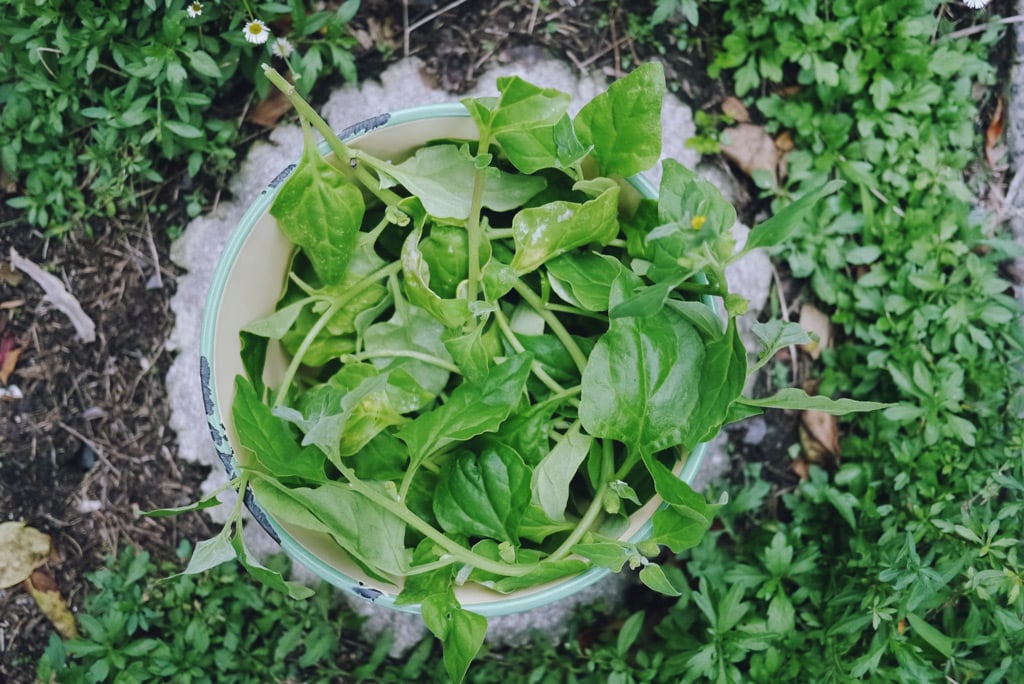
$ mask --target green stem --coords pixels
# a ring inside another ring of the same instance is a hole
[[[378,358],[411,358],[446,370],[461,375],[461,371],[458,366],[450,362],[432,355],[412,350],[378,350],[374,351],[366,351],[356,354],[349,354],[342,357],[342,363],[357,362]]]
[[[456,560],[488,572],[492,572],[503,576],[521,576],[532,570],[536,564],[509,564],[487,558],[468,549],[454,541],[415,514],[402,503],[386,496],[358,478],[352,470],[342,465],[338,469],[348,481],[350,487],[364,497],[388,511],[436,543]]]
[[[603,510],[603,499],[613,478],[609,474],[614,465],[613,460],[612,441],[605,439],[602,443],[602,476],[600,485],[595,491],[593,499],[579,522],[570,534],[554,552],[545,561],[557,561],[565,557],[571,552],[571,548],[588,532],[598,519]]]
[[[453,557],[449,557],[415,567],[409,570],[406,574],[407,577],[410,576],[422,574],[453,565],[457,560]]]
[[[304,356],[314,341],[333,316],[348,302],[355,299],[361,292],[378,280],[398,272],[401,268],[401,264],[396,262],[380,269],[365,278],[353,287],[345,292],[344,297],[339,296],[330,305],[306,334],[291,360],[275,397],[273,407],[281,406],[287,397],[287,393],[302,362]]]
[[[467,300],[471,302],[476,300],[481,278],[480,249],[485,239],[480,223],[483,197],[486,181],[486,172],[489,167],[475,169],[474,184],[471,202],[470,213],[467,221],[468,253]],[[477,154],[486,154],[490,144],[490,135],[489,130],[485,130],[481,135]]]
[[[608,317],[599,313],[581,309],[577,307],[549,302],[545,306],[547,310],[554,312],[560,312],[580,316],[587,317],[607,323]]]
[[[526,349],[518,339],[515,333],[511,328],[508,320],[504,313],[499,308],[494,311],[495,319],[503,335],[516,352],[523,353]],[[535,361],[531,365],[531,372],[544,384],[554,392],[560,394],[567,391],[545,371],[539,362]]]
[[[542,318],[556,336],[563,344],[581,373],[583,372],[587,364],[587,358],[571,335],[554,313],[548,310],[541,298],[537,295],[521,280],[517,280],[514,286],[516,291]]]

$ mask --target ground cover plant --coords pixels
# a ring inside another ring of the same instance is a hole
[[[255,78],[260,63],[274,57],[297,73],[299,86],[306,93],[321,75],[343,74],[346,79],[356,79],[352,49],[356,41],[345,31],[360,2],[331,3],[315,12],[302,0],[286,3],[189,2],[182,0],[121,1],[109,3],[23,2],[4,0],[0,37],[9,48],[0,52],[0,163],[15,192],[5,201],[22,212],[28,223],[56,234],[138,208],[148,189],[172,180],[189,196],[193,216],[214,197],[193,181],[202,171],[205,178],[220,178],[229,172],[242,134],[238,119],[240,111],[229,104],[228,91],[244,102],[247,87],[266,95],[265,80]]]
[[[606,617],[583,615],[578,638],[565,651],[543,644],[508,655],[487,653],[478,670],[511,681],[607,681],[674,681],[684,676],[725,681],[1019,681],[1022,625],[1020,587],[1020,434],[1018,424],[1015,323],[996,309],[1016,312],[1003,295],[1009,284],[999,265],[1010,246],[960,188],[954,198],[930,177],[946,173],[956,182],[981,155],[978,93],[996,93],[991,33],[952,39],[950,32],[989,18],[955,4],[899,3],[855,8],[873,21],[851,21],[847,4],[763,4],[768,21],[738,3],[700,3],[698,29],[680,14],[665,20],[673,33],[666,39],[640,15],[630,20],[661,42],[648,48],[637,41],[596,63],[611,67],[660,48],[669,64],[682,44],[721,53],[723,36],[736,31],[718,75],[730,81],[734,68],[747,65],[745,101],[776,113],[758,120],[796,133],[798,147],[857,162],[842,171],[849,184],[836,202],[822,207],[829,235],[820,241],[807,232],[789,267],[814,283],[820,302],[844,328],[838,349],[826,354],[825,381],[871,396],[906,403],[891,419],[910,418],[903,426],[881,418],[845,424],[842,461],[801,469],[786,481],[775,462],[743,468],[720,515],[722,527],[677,560],[688,574],[700,575],[677,604],[644,604],[643,619],[633,618],[620,643],[605,631],[596,642],[582,635]],[[804,153],[783,188],[764,185],[784,203],[809,175],[827,172]],[[813,49],[782,60],[777,90],[771,44],[789,35],[792,49],[811,43]],[[409,681],[379,653],[374,677],[382,681]],[[926,107],[907,96],[919,81],[940,86],[939,100],[925,94]],[[430,53],[430,64],[448,64],[455,79],[459,55],[450,52],[441,60]],[[855,123],[862,113],[876,120],[873,135],[863,135]],[[898,287],[895,309],[884,314],[890,281]],[[862,137],[861,153],[882,142],[882,157],[855,156]],[[862,86],[844,71],[860,57]],[[115,439],[74,424],[100,444]],[[128,439],[106,457],[133,453]],[[597,20],[576,23],[577,34],[602,24]],[[728,25],[721,20],[725,8],[737,15]],[[737,458],[755,463],[759,457],[746,453]],[[977,192],[977,168],[968,187]],[[913,213],[919,198],[927,211]],[[943,76],[944,65],[960,65]]]

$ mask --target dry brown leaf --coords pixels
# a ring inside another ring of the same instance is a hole
[[[748,123],[751,121],[749,112],[745,105],[737,98],[733,96],[729,96],[724,99],[721,106],[722,112],[738,123]]]
[[[75,639],[78,635],[77,626],[73,614],[61,594],[55,581],[48,571],[44,569],[39,569],[32,573],[26,583],[26,587],[35,600],[40,609],[52,623],[60,635],[65,639]]]
[[[813,463],[822,463],[833,465],[838,459],[841,454],[839,442],[839,430],[838,419],[833,415],[819,411],[810,410],[802,412],[800,430],[801,443],[807,460]]]
[[[22,282],[22,276],[21,272],[15,269],[9,264],[5,262],[0,262],[0,282],[4,283],[13,287],[17,287]]]
[[[750,176],[757,170],[767,171],[777,178],[777,170],[779,159],[779,152],[773,139],[765,131],[762,127],[747,123],[743,123],[723,131],[721,149],[722,153],[728,158],[735,162],[743,172]]]
[[[28,579],[34,570],[46,561],[51,551],[51,540],[49,536],[29,526],[23,521],[9,521],[0,523],[0,589],[12,587]]]
[[[272,89],[266,98],[258,103],[249,113],[247,120],[257,125],[267,128],[275,126],[282,117],[291,110],[292,106],[285,95],[276,89]]]
[[[986,130],[985,139],[985,150],[986,158],[990,167],[995,168],[1000,158],[1005,150],[1000,150],[999,141],[1002,136],[1004,126],[1003,109],[1003,102],[1002,97],[997,97],[996,102],[996,107],[989,125]]]
[[[784,154],[795,149],[795,144],[792,135],[789,131],[784,131],[775,138],[774,143],[779,151]]]
[[[815,360],[819,359],[823,350],[831,347],[833,334],[831,319],[812,304],[804,304],[801,308],[799,322],[800,327],[806,331],[817,336],[818,340],[800,346]]]
[[[0,384],[6,385],[17,364],[22,349],[17,343],[17,339],[8,329],[0,335]]]
[[[45,293],[44,299],[61,311],[69,318],[76,331],[76,338],[84,342],[92,342],[96,339],[95,325],[89,316],[85,313],[77,299],[66,290],[62,282],[54,276],[48,273],[31,261],[20,256],[12,247],[10,251],[10,259],[11,265],[24,273],[41,287]]]
[[[803,458],[798,458],[793,461],[793,463],[791,467],[793,471],[799,478],[801,482],[808,480],[810,475],[808,462]]]

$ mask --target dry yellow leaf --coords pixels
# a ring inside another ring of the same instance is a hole
[[[812,304],[805,304],[801,307],[799,324],[804,330],[817,336],[818,340],[802,345],[802,349],[810,355],[812,359],[816,360],[820,358],[822,350],[832,347],[832,325],[829,317]]]
[[[9,521],[0,524],[0,589],[9,588],[29,578],[34,570],[46,561],[51,552],[51,540],[49,536],[29,526],[23,521]]]
[[[751,120],[749,112],[745,105],[737,97],[729,96],[724,99],[721,106],[722,112],[738,123],[749,123]]]
[[[73,615],[62,596],[56,583],[50,574],[44,570],[35,570],[26,583],[27,587],[40,609],[52,623],[60,635],[65,639],[72,639],[78,636],[77,626]]]
[[[777,172],[779,160],[779,152],[772,137],[761,127],[753,124],[743,123],[723,131],[721,146],[721,153],[736,163],[743,172],[750,176],[756,171],[767,171],[777,178]]]

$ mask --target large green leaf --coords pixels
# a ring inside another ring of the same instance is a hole
[[[661,109],[665,90],[664,69],[659,62],[650,62],[639,67],[625,77],[617,81],[583,107],[574,119],[574,127],[583,146],[593,146],[591,153],[602,175],[627,177],[651,168],[661,156]]]
[[[377,169],[382,175],[382,182],[387,185],[387,179],[393,179],[419,198],[428,213],[435,218],[466,220],[470,215],[472,204],[472,191],[478,169],[466,146],[441,144],[419,148],[413,157],[397,165],[383,165]],[[491,166],[481,171],[486,175],[481,205],[499,211],[509,211],[520,207],[546,187],[546,182],[542,177],[505,173]]]
[[[518,543],[518,523],[530,499],[530,471],[517,453],[509,447],[492,442],[477,453],[462,449],[452,455],[442,468],[433,505],[435,516],[442,527],[450,536],[485,537]]]
[[[737,400],[744,405],[762,408],[775,408],[795,410],[815,410],[835,415],[845,415],[850,413],[874,411],[891,407],[895,404],[878,402],[847,399],[845,398],[836,400],[823,396],[811,396],[801,389],[797,388],[783,388],[772,396],[760,399],[750,399],[743,397]]]
[[[344,278],[355,248],[365,209],[362,192],[348,180],[345,174],[323,159],[316,147],[310,127],[304,122],[304,153],[298,165],[281,188],[269,212],[275,217],[282,232],[294,243],[304,248],[316,272],[324,283],[338,283]]]
[[[324,469],[325,455],[314,447],[301,447],[291,427],[273,415],[270,407],[263,403],[250,382],[241,376],[237,376],[235,383],[236,394],[232,407],[232,415],[241,446],[251,451],[257,462],[270,474],[276,478],[298,477],[317,484],[326,480]]]
[[[423,601],[421,609],[425,625],[442,643],[443,659],[448,676],[453,684],[461,684],[471,663],[483,644],[487,628],[487,621],[484,617],[466,610],[461,607],[450,590],[446,593],[432,596]]]
[[[687,432],[687,422],[699,399],[701,370],[704,358],[704,348],[699,335],[691,324],[673,311],[666,309],[661,315],[653,317],[611,319],[608,331],[601,336],[592,352],[582,375],[582,389],[579,417],[586,431],[594,436],[615,439],[625,443],[629,448],[644,451],[662,449],[682,443]],[[621,283],[617,280],[612,299],[621,299]]]
[[[553,522],[564,520],[564,515],[570,492],[570,484],[589,452],[594,438],[581,432],[579,424],[575,423],[534,469],[531,481],[532,497],[533,503],[539,506]]]

